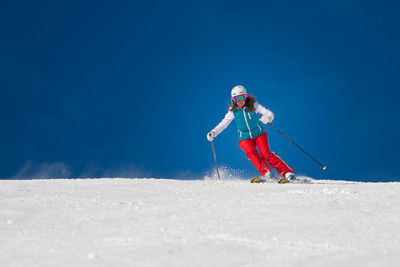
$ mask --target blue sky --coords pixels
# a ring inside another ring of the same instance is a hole
[[[205,135],[223,118],[230,101],[230,88],[240,83],[265,106],[275,113],[274,125],[329,168],[326,174],[318,166],[270,128],[266,127],[272,149],[300,174],[304,174],[320,179],[343,179],[369,181],[400,181],[398,173],[400,128],[398,122],[400,42],[398,31],[400,6],[394,1],[187,1],[40,1],[7,1],[0,10],[0,73],[0,109],[2,128],[0,135],[0,178],[26,178],[45,175],[64,177],[96,177],[113,176],[185,178],[200,177],[213,169],[212,149]],[[250,177],[258,174],[238,146],[233,124],[215,140],[218,163],[242,171]]]

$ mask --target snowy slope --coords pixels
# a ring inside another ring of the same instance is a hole
[[[0,181],[0,266],[207,266],[400,266],[400,183],[361,183],[338,181],[314,181],[302,184],[251,184],[247,181],[234,179],[226,181],[200,180],[189,181],[158,179],[77,179],[65,180]]]

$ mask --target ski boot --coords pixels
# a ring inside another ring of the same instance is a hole
[[[287,172],[285,176],[287,180],[291,182],[291,181],[295,181],[296,179],[296,178],[293,172]]]
[[[291,182],[296,180],[296,179],[295,175],[291,172],[289,172],[285,174],[285,178],[283,178],[279,180],[279,184],[283,184]]]

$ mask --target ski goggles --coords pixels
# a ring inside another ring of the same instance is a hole
[[[236,103],[238,102],[242,102],[246,100],[247,96],[248,95],[244,94],[242,95],[235,96],[232,98]]]

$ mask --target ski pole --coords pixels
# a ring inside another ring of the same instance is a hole
[[[322,164],[314,158],[300,147],[296,144],[280,131],[270,123],[267,123],[282,136],[285,138],[299,149],[309,157],[320,166],[325,170],[327,171],[327,167]]]
[[[214,147],[213,142],[214,141],[211,141],[213,153],[216,167],[216,169],[218,177],[218,181],[222,181],[221,180],[218,169],[217,161]]]

